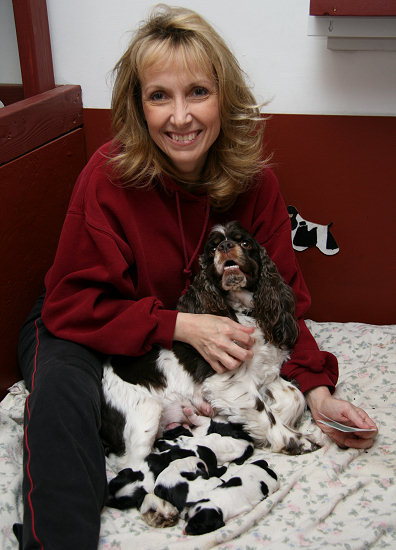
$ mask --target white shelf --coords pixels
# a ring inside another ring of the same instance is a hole
[[[322,36],[327,37],[327,48],[337,50],[349,50],[396,51],[396,17],[353,17],[345,16],[341,17],[323,16],[309,16],[308,29],[308,35],[313,36]]]

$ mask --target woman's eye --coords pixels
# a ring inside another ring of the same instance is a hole
[[[195,87],[193,90],[192,95],[196,97],[204,97],[208,95],[209,94],[208,90],[204,87]]]
[[[158,91],[151,94],[149,99],[152,101],[160,101],[165,99],[165,94],[162,92]]]

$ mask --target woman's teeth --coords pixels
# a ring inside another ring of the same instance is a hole
[[[183,135],[170,133],[168,134],[171,139],[175,141],[184,142],[188,142],[192,141],[197,137],[198,133],[198,132],[199,131]]]

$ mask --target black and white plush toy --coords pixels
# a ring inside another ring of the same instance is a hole
[[[303,251],[308,248],[316,246],[324,255],[333,255],[339,253],[339,248],[333,236],[330,231],[330,227],[334,224],[322,225],[308,221],[302,218],[298,211],[294,206],[290,205],[287,208],[291,221],[292,231],[292,240],[293,248],[298,251]]]

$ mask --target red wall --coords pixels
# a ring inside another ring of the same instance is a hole
[[[396,184],[396,117],[361,117],[276,115],[268,123],[268,149],[274,152],[274,169],[278,176],[286,203],[295,205],[305,219],[322,224],[334,223],[331,230],[341,250],[336,256],[325,256],[316,248],[296,253],[312,296],[313,304],[309,315],[316,320],[341,321],[356,321],[381,324],[396,323],[396,231],[395,226]]]
[[[396,323],[396,232],[394,223],[396,199],[396,117],[311,116],[307,115],[272,115],[267,123],[267,151],[273,152],[273,168],[278,177],[286,203],[295,205],[304,218],[324,225],[333,222],[332,232],[341,250],[336,256],[325,256],[316,248],[296,253],[311,293],[313,304],[307,316],[318,321],[355,321],[379,324]],[[110,136],[110,113],[106,110],[84,109],[84,123],[88,156]]]

